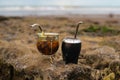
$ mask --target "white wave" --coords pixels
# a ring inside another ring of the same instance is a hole
[[[25,10],[29,11],[40,10],[65,10],[67,8],[63,7],[59,6],[61,7],[56,7],[52,6],[54,7],[50,6],[46,7],[47,6],[43,7],[45,6],[41,7],[37,7],[27,6],[21,7],[17,6],[19,7],[0,7],[0,11],[14,11]]]
[[[102,11],[100,10],[109,11],[120,10],[120,8],[119,7],[115,8],[111,8],[107,7],[108,8],[100,7],[96,7],[98,8],[92,7],[81,7],[67,6],[21,6],[23,7],[19,6],[14,6],[10,7],[0,7],[0,10],[5,10],[3,11],[7,10],[5,11],[11,11],[24,10],[29,10],[27,11],[32,10],[87,10],[91,11],[89,10],[100,11],[98,10]]]

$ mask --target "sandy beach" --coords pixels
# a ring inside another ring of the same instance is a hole
[[[100,75],[95,75],[94,74],[90,80],[109,80],[111,79],[107,79],[111,74],[115,75],[114,79],[112,80],[119,80],[120,78],[120,15],[108,14],[110,15],[77,15],[51,16],[34,16],[14,17],[10,17],[0,16],[0,58],[1,60],[5,60],[5,62],[11,64],[16,70],[17,68],[19,72],[23,69],[26,70],[26,75],[28,70],[28,72],[32,72],[32,70],[42,69],[43,71],[49,68],[49,63],[43,59],[42,54],[39,53],[36,47],[37,35],[38,32],[40,32],[38,28],[33,28],[29,26],[35,23],[36,23],[41,25],[45,31],[46,32],[56,32],[60,34],[59,37],[59,45],[60,43],[59,49],[55,55],[56,63],[60,61],[62,61],[62,56],[61,47],[62,39],[66,37],[67,36],[74,36],[76,26],[79,21],[83,21],[84,23],[80,25],[77,37],[79,39],[82,41],[82,49],[80,55],[78,66],[83,65],[89,66],[91,68],[89,69],[94,69],[101,73],[110,68],[107,73],[100,78]],[[58,63],[59,67],[56,68],[59,69],[52,72],[57,72],[59,73],[55,73],[60,76],[61,72],[65,71],[67,69],[61,68],[64,66]],[[113,62],[117,63],[114,70],[112,70],[111,65]],[[18,76],[10,80],[23,80],[22,78],[20,79],[20,76],[16,75]],[[7,78],[3,71],[1,74],[0,78],[4,77],[7,80]],[[82,78],[76,78],[76,80],[78,80],[82,79],[83,80]],[[103,57],[102,58],[97,55],[102,55]],[[29,79],[31,80],[39,80],[34,78],[35,79]],[[0,69],[5,69],[1,67],[0,67]],[[85,80],[88,80],[87,76]],[[53,78],[49,80],[55,80]],[[4,49],[7,50],[5,53]],[[75,80],[75,79],[70,78],[72,79],[70,80]],[[12,51],[15,53],[10,53]],[[66,79],[61,79],[64,80],[68,80]],[[69,66],[74,66],[72,65],[71,65]],[[24,80],[30,80],[26,79]]]

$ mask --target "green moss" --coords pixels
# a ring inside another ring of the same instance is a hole
[[[104,33],[114,31],[108,27],[104,26],[100,28],[101,32]]]
[[[97,35],[119,35],[120,34],[120,30],[117,30],[112,28],[108,26],[104,26],[96,25],[90,25],[89,27],[82,30],[81,31],[91,34],[90,33]]]
[[[99,27],[97,26],[91,25],[91,26],[83,30],[83,31],[88,32],[95,32],[99,30]]]
[[[83,30],[83,31],[88,32],[99,32],[104,33],[114,31],[112,29],[106,26],[93,25],[90,25],[88,28],[84,29]]]

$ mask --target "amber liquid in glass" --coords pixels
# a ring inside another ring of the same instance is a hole
[[[46,55],[50,55],[55,54],[58,49],[59,45],[59,44],[58,40],[38,40],[37,45],[38,50],[43,54]]]

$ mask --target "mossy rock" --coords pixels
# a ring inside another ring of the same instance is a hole
[[[119,35],[120,34],[120,30],[113,29],[108,26],[104,26],[94,25],[90,25],[89,27],[82,30],[81,31],[88,33],[89,33],[90,36],[90,34],[99,36],[110,35]]]

